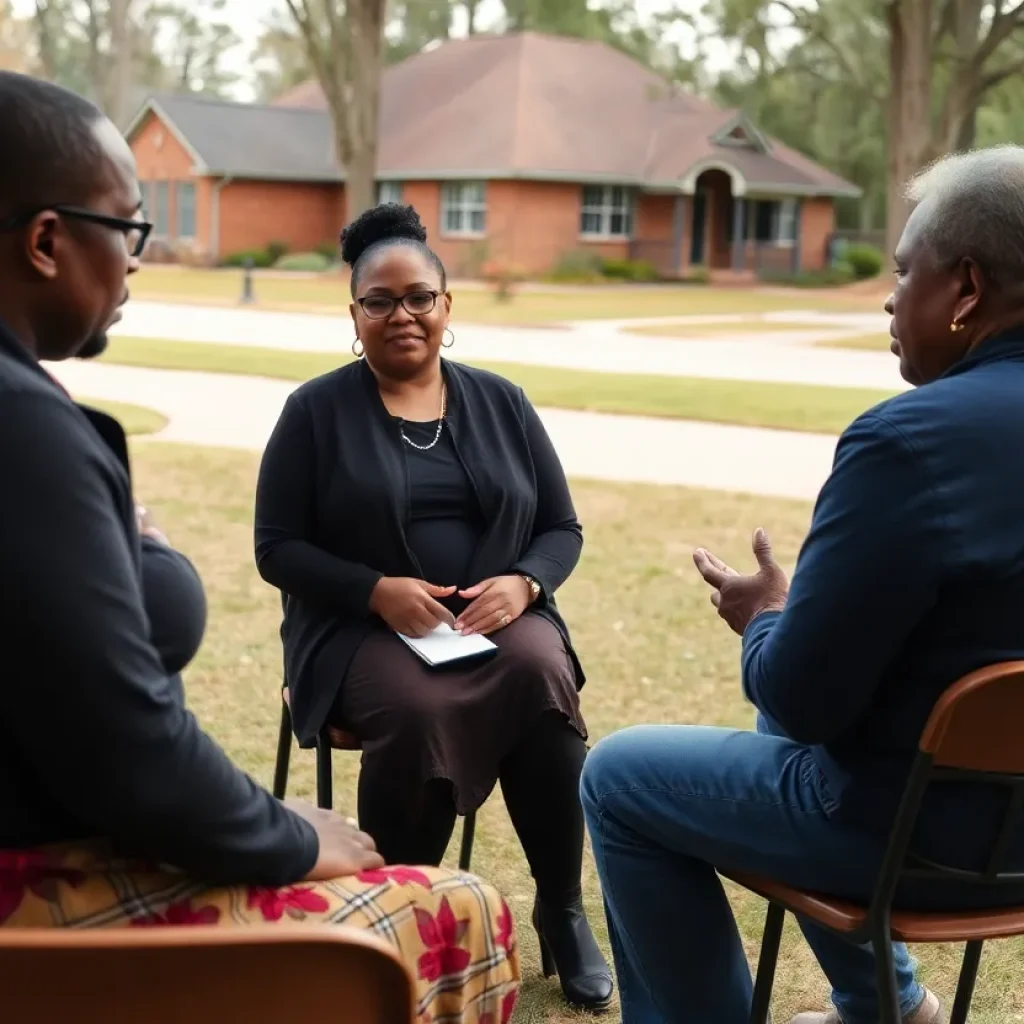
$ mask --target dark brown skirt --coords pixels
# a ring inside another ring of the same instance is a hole
[[[385,775],[395,784],[418,788],[435,778],[452,782],[458,813],[465,814],[482,806],[496,785],[500,763],[546,710],[560,711],[585,740],[588,733],[580,710],[573,669],[559,632],[546,618],[530,612],[489,638],[499,647],[499,654],[485,662],[450,668],[429,668],[391,631],[382,625],[363,640],[349,666],[329,721],[355,734],[363,743],[363,767]]]

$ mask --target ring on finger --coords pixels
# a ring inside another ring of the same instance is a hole
[[[499,619],[499,624],[501,627],[505,627],[509,625],[511,621],[511,617],[507,614],[502,614]]]

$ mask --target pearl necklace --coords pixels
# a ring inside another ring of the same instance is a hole
[[[440,413],[434,438],[431,442],[425,445],[421,445],[414,442],[408,437],[404,431],[400,429],[400,433],[403,440],[412,447],[421,451],[427,451],[433,448],[439,441],[443,427],[446,411],[446,386],[442,383]]]

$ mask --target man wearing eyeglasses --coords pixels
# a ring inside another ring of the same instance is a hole
[[[144,604],[137,514],[126,466],[39,362],[72,358],[114,323],[148,235],[131,151],[113,124],[90,103],[64,89],[21,75],[0,71],[0,418],[0,643],[6,661],[0,685],[0,848],[31,851],[100,837],[122,851],[182,870],[206,883],[276,885],[348,874],[382,865],[371,840],[343,819],[297,802],[286,807],[237,769],[184,709],[180,687],[168,673],[153,645]]]

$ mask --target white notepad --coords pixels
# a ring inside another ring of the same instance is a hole
[[[414,638],[398,633],[400,639],[429,666],[435,667],[460,661],[466,659],[481,657],[497,651],[497,646],[484,636],[477,634],[466,636],[460,634],[444,623],[440,623],[432,631],[421,638]]]

